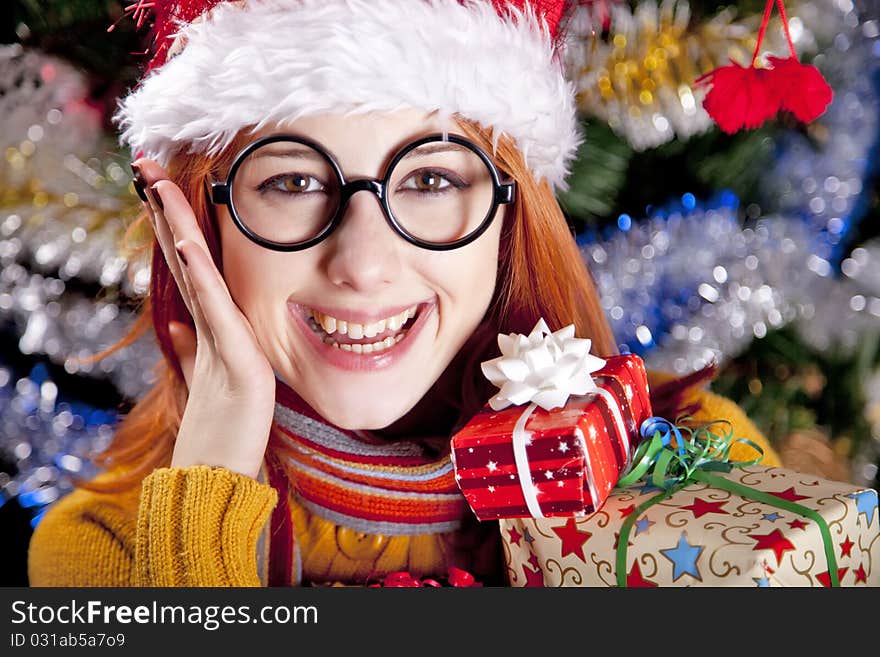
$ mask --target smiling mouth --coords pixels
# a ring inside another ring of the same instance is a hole
[[[374,354],[389,350],[404,339],[421,314],[424,304],[419,304],[395,321],[385,325],[384,321],[367,329],[365,334],[361,325],[354,324],[355,330],[349,330],[348,323],[330,318],[307,307],[303,308],[308,325],[324,343],[339,350],[360,354]],[[333,332],[328,332],[328,327]]]

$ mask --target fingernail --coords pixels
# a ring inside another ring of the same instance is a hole
[[[133,164],[131,166],[133,174],[133,185],[138,196],[144,203],[149,202],[145,191],[146,189],[146,182],[140,169],[137,165]]]
[[[188,266],[188,263],[182,249],[179,244],[176,244],[175,247],[177,254],[184,266]]]
[[[150,188],[152,190],[155,201],[160,210],[164,211],[164,205],[159,191],[157,188],[157,184],[153,184]]]

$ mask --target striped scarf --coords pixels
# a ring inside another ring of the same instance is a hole
[[[466,502],[456,483],[447,439],[439,456],[418,442],[405,440],[390,442],[366,432],[340,429],[326,422],[287,385],[278,379],[270,454],[294,498],[312,513],[329,521],[364,533],[391,536],[439,533],[458,530],[467,511]]]

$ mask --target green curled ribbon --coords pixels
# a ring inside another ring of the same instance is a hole
[[[621,527],[616,550],[616,578],[618,587],[626,587],[627,548],[631,531],[638,517],[652,506],[667,499],[690,483],[700,481],[748,499],[760,502],[807,517],[817,523],[822,534],[831,587],[839,587],[839,578],[830,530],[825,520],[816,511],[769,493],[728,480],[715,473],[728,473],[737,468],[743,468],[758,464],[763,459],[763,448],[749,439],[734,437],[731,423],[726,420],[716,420],[693,429],[658,417],[645,419],[640,428],[641,441],[633,457],[631,469],[616,483],[618,488],[627,487],[641,480],[660,489],[660,493],[638,507],[627,517]],[[736,444],[746,444],[758,453],[758,457],[749,461],[730,461],[730,452]],[[724,424],[728,427],[726,431],[715,433],[710,428],[717,424]],[[679,423],[689,418],[679,418]]]

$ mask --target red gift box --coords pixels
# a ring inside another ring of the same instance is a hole
[[[513,432],[527,410],[526,406],[513,406],[497,411],[487,405],[452,437],[452,459],[459,487],[479,520],[526,517],[583,516],[593,512],[601,506],[629,464],[629,459],[639,437],[638,428],[651,414],[647,377],[641,357],[628,354],[606,358],[605,366],[593,374],[594,381],[604,392],[571,397],[564,406],[550,410],[534,407],[524,424],[525,435],[518,455]]]

